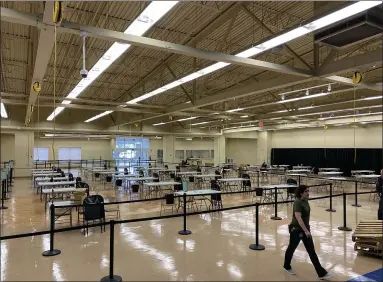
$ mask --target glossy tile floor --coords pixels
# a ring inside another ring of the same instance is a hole
[[[118,225],[115,231],[115,264],[114,273],[120,275],[126,281],[165,281],[169,280],[212,281],[242,280],[263,281],[317,281],[316,274],[302,243],[296,250],[292,265],[298,275],[289,277],[282,269],[284,255],[289,239],[287,225],[291,221],[292,204],[283,204],[278,206],[280,221],[269,220],[274,211],[273,206],[260,207],[260,243],[267,248],[263,251],[253,251],[248,248],[254,241],[255,231],[254,208],[240,209],[188,217],[188,227],[193,233],[188,236],[177,235],[182,226],[182,218],[178,218]],[[109,260],[109,230],[102,234],[99,228],[89,229],[89,234],[86,238],[79,230],[55,234],[55,247],[63,252],[56,257],[42,257],[42,251],[49,249],[49,235],[1,241],[1,281],[97,281],[108,274]],[[351,239],[352,232],[342,232],[336,228],[342,224],[342,198],[334,198],[335,213],[329,213],[324,210],[328,207],[328,199],[311,201],[311,225],[316,249],[322,265],[334,275],[333,281],[345,281],[382,267],[382,259],[358,255],[353,248],[354,244]],[[32,193],[29,180],[16,180],[11,197],[5,204],[10,208],[1,212],[2,235],[44,230],[49,228],[48,216],[38,196]],[[360,208],[351,207],[352,197],[348,197],[347,210],[347,225],[354,229],[359,220],[377,218],[377,202],[369,201],[369,195],[359,196]],[[121,219],[154,216],[159,215],[159,202],[121,205]],[[224,206],[245,204],[250,201],[248,195],[227,196],[223,198]],[[115,196],[121,199],[128,199],[124,194],[110,189],[98,192],[104,196]],[[316,189],[312,188],[311,197],[317,196]],[[66,222],[57,227],[67,226]]]

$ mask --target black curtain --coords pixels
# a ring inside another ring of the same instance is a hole
[[[351,176],[351,170],[361,169],[374,170],[376,174],[380,174],[380,170],[383,166],[382,149],[356,149],[356,162],[354,162],[355,156],[355,149],[351,148],[273,148],[271,152],[272,165],[279,165],[286,164],[292,166],[303,164],[318,168],[333,167],[339,168],[343,172],[345,176]]]

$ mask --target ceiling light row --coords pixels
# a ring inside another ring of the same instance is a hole
[[[1,117],[4,118],[8,118],[7,112],[3,103],[1,103]]]
[[[167,124],[176,122],[180,122],[184,121],[191,120],[198,118],[199,117],[187,117],[189,118],[184,118],[172,121],[167,122],[163,122],[152,124],[153,126],[157,126]]]
[[[129,26],[123,33],[140,36],[144,35],[148,30],[170,10],[179,2],[177,1],[152,1],[146,8]],[[132,45],[128,44],[115,42],[98,61],[89,72],[87,78],[82,79],[72,91],[68,94],[67,98],[76,98],[90,85],[114,62]],[[63,111],[64,107],[57,107],[47,119],[49,121],[53,120],[55,116],[56,116]],[[111,113],[113,111],[108,111],[87,120],[87,122],[91,121]],[[64,100],[61,104],[70,104],[72,101]]]
[[[300,26],[266,41],[256,46],[250,48],[235,55],[235,56],[240,57],[248,58],[261,53],[305,35],[342,20],[367,10],[381,4],[381,1],[359,1],[339,10],[322,17],[307,24]],[[183,84],[228,66],[231,63],[220,62],[216,63],[163,86],[150,92],[126,102],[128,104],[134,104],[169,90]]]

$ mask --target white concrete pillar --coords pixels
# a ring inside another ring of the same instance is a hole
[[[163,162],[166,163],[174,163],[175,161],[175,139],[173,135],[165,135],[163,138]]]
[[[33,168],[33,163],[34,141],[34,132],[16,132],[15,135],[15,177],[29,177],[31,174],[30,169]]]
[[[271,155],[272,137],[270,132],[268,131],[261,131],[258,136],[257,145],[257,155],[256,153],[257,159],[257,164],[262,164],[264,160],[268,164],[272,163],[271,162]]]
[[[216,165],[220,163],[225,163],[226,161],[226,139],[224,136],[214,137],[214,164]]]

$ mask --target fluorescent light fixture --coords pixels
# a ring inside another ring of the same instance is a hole
[[[1,117],[4,118],[8,118],[8,117],[5,107],[3,103],[1,103]]]
[[[250,116],[246,115],[242,115],[244,116],[240,116],[240,118],[248,118]]]
[[[361,100],[369,100],[382,99],[383,97],[383,96],[371,96],[373,97],[368,97]]]
[[[184,121],[196,119],[198,117],[187,117],[189,118],[185,118],[177,120],[177,121],[181,122],[179,121]]]
[[[309,106],[307,107],[303,107],[296,109],[299,110],[303,110],[315,108],[314,106]]]
[[[294,29],[270,39],[256,46],[252,47],[237,54],[234,56],[248,58],[280,45],[284,44],[297,38],[310,33],[314,31],[357,14],[381,4],[381,1],[359,1],[328,15],[313,21],[303,26],[300,26]],[[228,66],[231,63],[219,62],[170,83],[162,87],[127,102],[129,104],[136,103],[156,95],[187,82]],[[165,90],[161,88],[167,88]]]
[[[213,121],[205,121],[203,122],[202,122],[191,124],[192,126],[206,124],[211,122]]]
[[[246,108],[239,108],[235,109],[227,110],[226,112],[230,113],[244,110]]]
[[[295,101],[308,99],[320,97],[325,96],[330,94],[332,93],[316,93],[318,94],[308,95],[310,96],[305,96],[294,98],[289,99],[285,100],[281,100],[276,103],[286,103]]]
[[[374,105],[376,106],[371,106],[359,107],[354,109],[354,108],[345,109],[335,110],[325,111],[313,113],[309,113],[305,114],[296,115],[296,117],[308,116],[322,114],[330,113],[341,112],[356,110],[368,109],[373,108],[380,108],[383,106],[379,105]]]
[[[85,121],[87,123],[102,117],[107,115],[113,112],[114,111],[106,111],[89,119]]]
[[[157,126],[167,124],[165,122],[161,122],[159,123],[153,124],[153,126]]]
[[[186,138],[187,141],[192,141],[192,138]]]
[[[148,30],[170,10],[179,2],[177,1],[152,1],[145,9],[129,26],[124,33],[140,36],[144,35]],[[89,72],[87,78],[81,80],[73,90],[68,94],[67,98],[76,98],[91,84],[115,61],[131,46],[130,44],[114,43],[98,61]],[[56,110],[46,119],[50,121],[64,109],[56,111]],[[72,101],[63,101],[62,104],[70,104]],[[105,112],[103,116],[111,113],[113,111],[108,111],[109,113]]]
[[[273,113],[284,113],[289,111],[287,110],[279,110],[281,111],[270,112]]]
[[[339,118],[356,117],[362,116],[375,115],[382,114],[382,112],[376,112],[372,113],[367,113],[352,115],[335,116],[323,118],[319,118],[319,120],[325,120]]]
[[[268,119],[270,120],[279,120],[283,118],[281,117],[277,117],[273,118]]]

